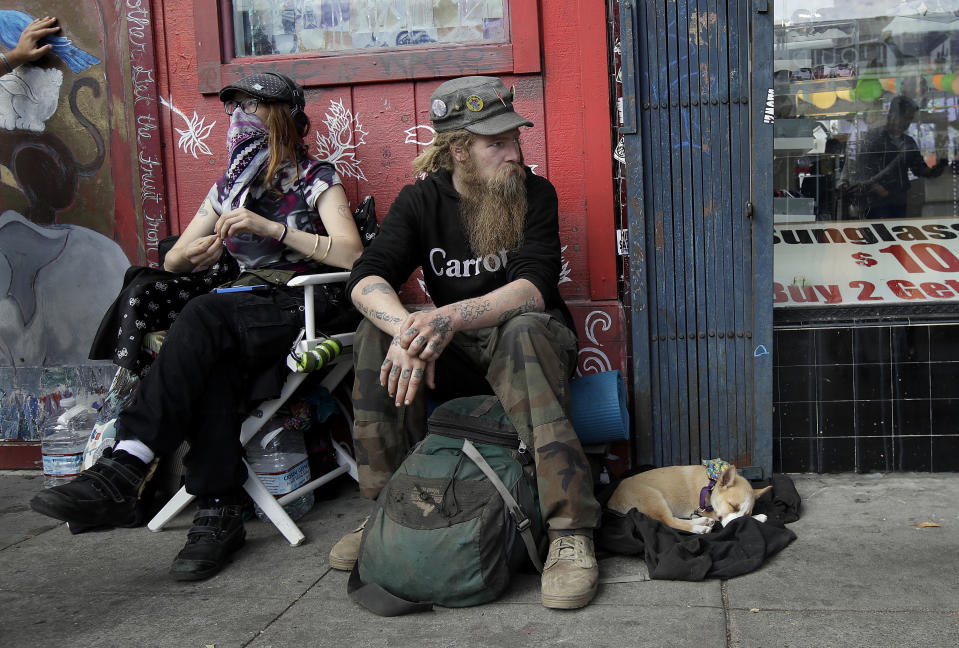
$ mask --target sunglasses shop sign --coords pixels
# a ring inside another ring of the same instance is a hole
[[[952,219],[902,219],[898,220],[783,224],[774,226],[774,307],[803,307],[837,305],[869,305],[959,302],[959,221]]]

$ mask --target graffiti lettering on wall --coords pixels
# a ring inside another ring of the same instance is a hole
[[[159,267],[159,254],[158,245],[165,218],[163,212],[163,195],[159,187],[156,168],[161,164],[158,154],[152,153],[155,147],[152,143],[157,117],[155,104],[157,95],[155,79],[153,73],[154,57],[149,38],[151,22],[149,0],[126,0],[126,17],[130,54],[130,68],[133,93],[133,109],[137,130],[138,163],[140,183],[140,201],[142,209],[145,254],[148,266]]]

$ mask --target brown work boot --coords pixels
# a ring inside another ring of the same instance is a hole
[[[329,554],[329,560],[330,566],[334,569],[345,571],[351,571],[354,567],[357,560],[360,545],[364,528],[369,519],[367,517],[358,528],[344,536],[334,545]]]
[[[546,608],[563,609],[573,609],[585,606],[593,599],[597,590],[598,578],[598,567],[594,554],[593,542],[590,537],[583,535],[567,535],[558,537],[551,541],[541,580],[541,591],[542,603]]]

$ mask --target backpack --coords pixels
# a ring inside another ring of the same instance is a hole
[[[439,406],[429,418],[427,437],[410,453],[379,495],[375,509],[367,522],[348,589],[351,599],[378,614],[388,616],[431,609],[433,602],[447,607],[470,606],[494,600],[506,590],[512,574],[530,561],[542,572],[540,557],[545,539],[536,490],[533,462],[495,395],[454,399]]]

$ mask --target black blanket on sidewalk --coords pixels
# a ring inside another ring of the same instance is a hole
[[[625,515],[605,508],[602,525],[595,533],[597,547],[610,553],[626,555],[644,555],[651,578],[696,581],[709,577],[730,578],[754,571],[770,557],[784,548],[797,536],[783,525],[799,518],[800,498],[791,479],[784,475],[774,475],[771,481],[773,488],[757,499],[753,514],[765,513],[768,522],[762,523],[750,517],[736,519],[725,527],[717,526],[712,532],[702,535],[676,530],[633,509]],[[771,482],[753,483],[754,487],[759,488]]]

